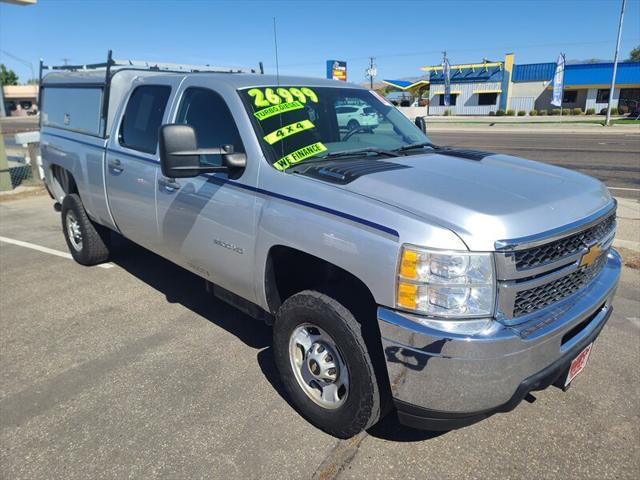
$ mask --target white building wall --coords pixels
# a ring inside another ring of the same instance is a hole
[[[435,85],[431,85],[429,96],[429,115],[443,115],[445,110],[449,110],[455,115],[487,115],[492,111],[496,111],[499,107],[501,93],[497,95],[496,105],[478,105],[478,95],[472,92],[479,90],[501,90],[501,82],[483,82],[481,83],[451,83],[451,92],[459,91],[462,92],[458,95],[456,105],[447,107],[439,105],[440,100],[439,93],[444,92],[444,85],[439,84]]]
[[[588,89],[585,107],[585,109],[594,108],[596,114],[599,114],[602,109],[607,108],[607,103],[597,103],[597,91],[600,89],[593,88]],[[611,103],[612,107],[618,107],[618,103],[620,94],[620,89],[616,88],[613,95]]]
[[[584,112],[588,106],[588,90],[584,89],[575,89],[577,92],[576,101],[571,103],[563,102],[562,109],[575,108],[581,108]],[[547,88],[537,99],[535,108],[538,110],[548,110],[557,109],[561,107],[550,104],[554,93],[552,89]],[[595,98],[595,92],[594,94],[594,100]]]
[[[530,82],[513,82],[511,85],[511,89],[508,107],[508,109],[519,110],[524,110],[528,112],[533,109],[535,109],[536,100],[541,96],[550,82],[548,81],[532,81]]]
[[[397,109],[411,120],[414,121],[416,117],[422,117],[428,115],[428,107],[404,107],[398,106]]]
[[[536,97],[534,96],[527,96],[525,97],[511,97],[509,100],[509,106],[508,108],[516,111],[523,110],[528,114],[530,110],[534,109],[535,105]]]

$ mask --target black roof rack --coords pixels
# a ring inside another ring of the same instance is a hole
[[[175,73],[256,73],[256,69],[252,69],[233,67],[228,67],[205,65],[197,65],[164,63],[141,60],[121,60],[113,59],[112,50],[109,49],[106,62],[89,64],[48,66],[44,64],[41,58],[39,65],[39,85],[43,88],[42,79],[44,70],[53,71],[66,71],[75,72],[105,70],[104,90],[103,101],[101,116],[103,124],[103,136],[107,137],[107,120],[111,78],[113,69],[121,69]],[[39,108],[43,108],[41,102],[42,88],[39,88],[38,99]],[[259,67],[260,73],[264,73],[262,62],[260,62]]]
[[[172,72],[179,73],[187,72],[191,73],[204,72],[229,73],[256,73],[256,69],[224,66],[202,65],[167,63],[143,60],[121,59],[114,59],[110,49],[106,62],[100,63],[72,65],[44,65],[41,59],[41,67],[43,70],[58,71],[83,71],[109,69],[116,67],[129,68],[144,70]]]

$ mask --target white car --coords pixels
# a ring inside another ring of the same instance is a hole
[[[339,128],[343,129],[354,130],[359,127],[366,127],[373,129],[379,125],[378,116],[374,108],[366,105],[349,105],[347,106],[340,106],[335,108]]]

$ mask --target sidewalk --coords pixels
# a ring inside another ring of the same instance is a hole
[[[521,123],[509,123],[490,120],[486,120],[482,122],[464,121],[442,121],[439,116],[437,121],[429,117],[427,119],[427,132],[452,131],[485,132],[489,133],[502,132],[533,133],[556,134],[566,133],[596,135],[600,134],[609,135],[613,135],[617,134],[624,135],[640,135],[640,124],[632,124],[614,125],[609,127],[605,127],[596,123],[582,123],[542,122],[528,123],[524,121]]]
[[[640,200],[634,199],[615,197],[618,202],[617,213],[618,223],[616,235],[614,242],[614,247],[620,247],[640,253]]]
[[[605,115],[547,115],[543,116],[539,115],[533,116],[528,115],[522,116],[499,116],[477,115],[457,115],[445,116],[438,115],[428,117],[435,122],[448,123],[487,123],[491,122],[496,123],[563,123],[571,122],[576,123],[602,123],[605,119]],[[610,121],[627,120],[628,116],[612,116]]]

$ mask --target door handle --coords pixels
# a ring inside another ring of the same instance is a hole
[[[164,178],[160,178],[158,181],[159,186],[169,193],[172,193],[176,191],[180,188],[180,184],[178,183],[173,179]]]
[[[121,160],[117,159],[113,159],[109,160],[109,165],[112,169],[117,171],[119,172],[123,170],[122,164]]]

